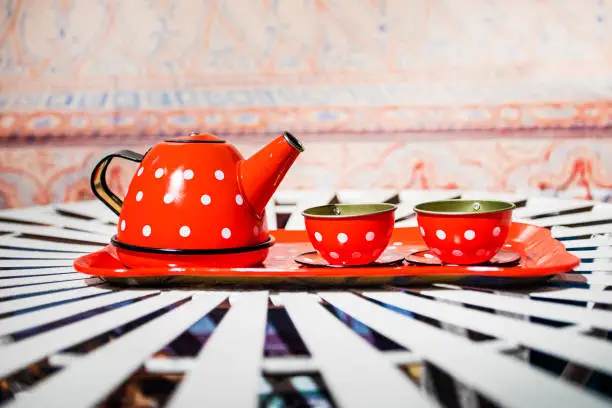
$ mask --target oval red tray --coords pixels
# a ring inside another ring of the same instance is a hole
[[[264,264],[258,267],[240,268],[215,268],[199,267],[177,268],[127,268],[115,257],[112,245],[98,251],[75,259],[74,266],[77,271],[100,277],[117,284],[130,285],[188,284],[221,285],[285,285],[344,286],[379,285],[383,284],[402,285],[418,283],[451,282],[466,284],[502,284],[525,283],[548,279],[554,275],[570,271],[580,263],[580,259],[566,251],[562,243],[552,237],[549,230],[529,224],[513,223],[504,248],[520,253],[520,264],[511,267],[495,266],[457,266],[417,265],[406,262],[398,266],[349,267],[343,268],[309,267],[296,263],[294,257],[313,250],[305,231],[276,230],[271,232],[277,240]],[[426,249],[417,228],[396,228],[389,245],[406,255]]]

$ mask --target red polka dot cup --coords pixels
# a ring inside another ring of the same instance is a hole
[[[266,225],[265,206],[303,148],[299,140],[286,131],[246,160],[233,145],[213,135],[207,134],[193,134],[160,142],[143,155],[125,150],[105,156],[94,168],[91,178],[92,189],[97,197],[119,216],[117,233],[111,240],[118,257],[125,265],[133,267],[166,266],[192,266],[239,267],[255,265],[263,261],[274,241]],[[113,193],[106,180],[107,167],[115,157],[139,163],[123,201]]]
[[[414,207],[420,232],[424,241],[431,251],[436,254],[441,261],[448,264],[469,265],[484,263],[494,257],[501,249],[507,237],[512,219],[512,212],[515,207],[512,203],[499,201],[471,200],[444,200],[422,203]]]
[[[302,213],[305,218],[306,229],[312,245],[329,264],[351,266],[368,264],[377,260],[388,245],[394,228],[394,214],[397,206],[385,203],[378,204],[335,204],[309,208]]]

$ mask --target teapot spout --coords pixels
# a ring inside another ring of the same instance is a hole
[[[304,149],[301,143],[298,139],[288,132],[283,133],[248,159],[241,162],[239,173],[241,187],[247,201],[258,216],[264,213],[267,204],[297,157]]]

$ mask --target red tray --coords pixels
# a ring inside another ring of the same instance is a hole
[[[77,271],[103,278],[116,284],[131,285],[201,284],[208,285],[263,285],[354,286],[387,284],[402,285],[418,283],[451,282],[466,284],[500,284],[525,283],[547,279],[554,275],[570,271],[580,263],[580,259],[567,252],[562,243],[552,237],[549,230],[529,224],[512,223],[505,248],[518,252],[522,256],[519,265],[509,267],[497,266],[445,266],[404,264],[399,266],[334,268],[328,267],[309,267],[295,263],[294,256],[313,250],[305,231],[272,230],[276,242],[263,266],[246,268],[208,268],[200,267],[178,268],[127,268],[115,257],[112,245],[99,251],[86,255],[75,260],[74,266]],[[405,255],[426,249],[417,228],[395,228],[390,245]]]

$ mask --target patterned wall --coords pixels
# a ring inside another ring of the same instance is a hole
[[[201,128],[217,131],[275,132],[290,126],[296,131],[393,131],[411,129],[607,125],[612,123],[612,2],[600,0],[519,0],[508,2],[493,0],[450,1],[446,0],[209,0],[3,0],[4,11],[0,16],[0,85],[3,89],[0,105],[4,113],[0,125],[4,133],[39,134],[114,132],[133,134]]]
[[[439,188],[499,191],[518,191],[533,194],[612,201],[612,138],[574,139],[540,136],[529,140],[510,134],[502,138],[449,140],[407,141],[400,139],[380,141],[320,141],[306,139],[306,150],[298,159],[280,187],[286,189],[318,188],[323,189],[359,188],[420,189]],[[92,198],[89,182],[91,169],[103,154],[122,147],[29,148],[7,150],[0,153],[0,207],[11,207]],[[124,194],[135,169],[133,164],[126,162],[109,170],[109,184],[114,191]],[[238,142],[237,146],[243,154],[249,155],[259,148],[265,140],[255,142]],[[129,146],[143,154],[148,146]]]
[[[601,0],[468,0],[460,2],[445,0],[209,0],[2,0],[0,24],[0,208],[75,199],[88,194],[87,174],[102,153],[126,144],[142,147],[164,136],[195,129],[230,135],[248,152],[260,141],[252,135],[270,135],[286,128],[310,140],[308,152],[291,173],[286,186],[346,187],[351,186],[455,186],[502,190],[533,188],[553,191],[577,188],[580,196],[604,196],[612,181],[610,165],[602,158],[610,152],[610,127],[612,123],[612,2]],[[530,142],[518,129],[578,129],[548,133]],[[496,130],[475,136],[471,129]]]

